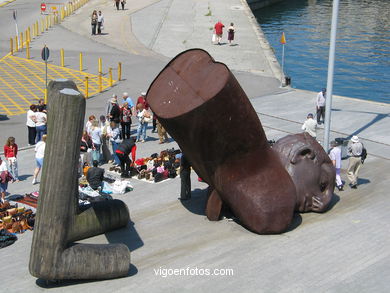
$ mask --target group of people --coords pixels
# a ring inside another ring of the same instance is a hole
[[[124,10],[126,2],[126,0],[114,0],[115,6],[117,10],[121,9],[118,7],[121,5],[122,10]]]
[[[96,35],[96,31],[97,29],[97,34],[101,34],[103,29],[104,19],[104,17],[101,11],[98,11],[94,10],[91,16],[91,21],[92,35]]]
[[[366,150],[365,148],[357,136],[352,136],[348,146],[347,145],[349,160],[347,171],[347,177],[350,182],[350,188],[357,189],[357,180],[359,171],[366,157]],[[326,88],[323,88],[321,92],[318,93],[316,101],[317,119],[314,121],[314,116],[311,112],[308,115],[302,126],[302,131],[309,133],[315,140],[317,137],[317,126],[324,122],[326,94]],[[343,190],[344,185],[341,179],[340,173],[341,169],[341,162],[342,158],[340,145],[338,141],[333,141],[330,143],[331,147],[329,154],[336,171],[336,186],[340,192]]]
[[[90,115],[85,125],[80,146],[80,172],[85,165],[91,166],[93,161],[100,163],[111,162],[115,165],[124,167],[124,161],[121,159],[122,155],[121,144],[128,143],[129,145],[138,142],[144,143],[147,139],[146,133],[149,123],[153,123],[153,128],[152,132],[158,131],[160,144],[168,141],[168,137],[167,133],[163,127],[154,116],[146,100],[146,93],[142,92],[135,104],[126,91],[122,96],[122,102],[118,101],[118,96],[114,93],[107,103],[105,114],[100,116],[98,121],[95,115]],[[137,134],[134,140],[131,136],[131,127],[133,118],[138,120]],[[111,144],[111,151],[108,149]]]
[[[29,109],[27,113],[27,121],[26,123],[28,131],[28,142],[29,146],[35,145],[37,143],[42,140],[42,136],[47,133],[47,107],[43,99],[40,99],[37,105],[34,104],[30,105]]]
[[[220,21],[219,21],[214,25],[213,40],[212,38],[213,43],[217,42],[218,46],[219,45],[223,44],[221,43],[223,34],[224,24]],[[235,31],[234,24],[232,23],[230,23],[230,25],[227,30],[228,34],[228,38],[227,38],[230,45],[232,45],[233,40],[234,42]]]

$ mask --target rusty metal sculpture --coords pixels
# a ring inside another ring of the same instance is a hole
[[[110,231],[127,225],[129,221],[129,213],[127,207],[122,201],[116,200],[95,203],[85,211],[80,211],[78,205],[78,179],[77,172],[80,148],[78,143],[81,139],[85,110],[85,99],[77,90],[76,85],[71,81],[50,81],[49,88],[48,137],[46,146],[39,201],[31,250],[29,269],[33,276],[46,280],[81,279],[106,279],[127,276],[130,265],[130,252],[127,246],[123,244],[112,244],[102,245],[73,243],[75,241]]]
[[[307,133],[300,133],[286,136],[277,141],[272,148],[277,152],[282,163],[290,175],[296,187],[297,195],[297,200],[296,211],[303,212],[325,212],[330,203],[333,195],[335,184],[335,169],[329,157],[319,143],[311,136]]]
[[[215,62],[205,50],[193,49],[179,54],[162,70],[150,86],[147,95],[147,100],[160,122],[175,140],[191,162],[194,169],[212,188],[206,210],[210,219],[217,219],[223,202],[228,206],[244,226],[258,234],[279,233],[285,231],[291,223],[296,203],[296,192],[294,183],[275,152],[269,146],[263,129],[257,115],[245,93],[234,76],[225,64]]]

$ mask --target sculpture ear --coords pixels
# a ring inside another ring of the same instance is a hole
[[[294,153],[291,157],[290,163],[295,164],[299,162],[303,159],[307,158],[312,160],[315,158],[315,154],[314,150],[311,146],[307,145],[305,145],[298,148],[295,151],[294,149]]]

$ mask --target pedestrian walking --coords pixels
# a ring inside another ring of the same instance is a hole
[[[125,102],[121,108],[121,121],[122,135],[122,139],[129,139],[131,134],[132,115],[132,111],[127,102]]]
[[[325,111],[326,93],[326,88],[323,88],[321,92],[318,93],[316,101],[316,108],[317,122],[320,126],[321,122],[321,116],[322,118],[322,122],[326,121],[325,120]]]
[[[114,123],[119,124],[120,122],[120,117],[121,113],[119,105],[117,104],[117,100],[114,99],[114,97],[111,101],[112,106],[109,117],[110,117],[110,122],[116,122]]]
[[[104,20],[104,16],[103,16],[101,11],[98,12],[97,23],[97,30],[98,34],[101,34],[101,32],[103,28]]]
[[[6,162],[0,158],[0,186],[1,202],[4,204],[8,186],[8,182],[14,182],[14,180],[11,173],[8,171]]]
[[[159,144],[161,144],[167,142],[168,142],[168,137],[167,133],[165,129],[158,120],[157,118],[156,120],[157,126],[157,130],[159,138]]]
[[[15,142],[15,138],[13,137],[9,137],[6,142],[4,146],[4,156],[5,156],[8,167],[8,168],[14,179],[14,180],[19,181],[18,174],[18,165],[17,160],[18,146]]]
[[[116,123],[115,122],[111,122],[110,124],[110,128],[108,130],[107,134],[110,140],[112,146],[112,150],[114,162],[114,165],[120,166],[120,163],[119,159],[116,153],[118,146],[122,141],[120,135],[120,131]]]
[[[35,147],[35,153],[36,167],[34,171],[33,177],[32,184],[35,184],[37,181],[38,176],[41,169],[43,165],[46,142],[47,137],[46,134],[42,136],[42,140],[37,143]]]
[[[101,129],[97,120],[94,120],[91,127],[90,134],[93,143],[92,156],[92,161],[96,160],[97,161],[100,163],[100,153],[102,142],[102,138],[101,140],[102,134]]]
[[[26,123],[28,130],[28,142],[29,146],[35,145],[36,135],[36,118],[35,114],[36,110],[36,105],[32,104],[27,112],[27,119]]]
[[[180,168],[181,188],[180,197],[179,199],[183,201],[185,200],[189,200],[191,197],[191,177],[190,179],[191,172],[191,165],[183,152],[182,154],[180,164]]]
[[[41,140],[43,135],[47,133],[47,116],[45,112],[43,112],[37,111],[36,113],[35,111],[35,116],[36,134],[36,143],[37,143]]]
[[[310,112],[307,116],[307,118],[303,124],[302,127],[302,131],[303,129],[305,133],[306,132],[314,138],[316,138],[317,134],[317,123],[313,118],[313,114],[311,113]]]
[[[362,160],[362,156],[364,147],[363,145],[359,140],[358,136],[353,136],[351,139],[350,143],[348,146],[349,164],[347,170],[347,177],[350,183],[351,184],[349,184],[351,188],[355,189],[357,188],[358,180],[358,175],[361,167],[363,163]]]
[[[123,103],[126,102],[128,103],[128,107],[131,108],[132,113],[135,113],[135,107],[134,103],[132,99],[127,92],[124,92],[122,96],[123,102]]]
[[[146,132],[148,124],[148,123],[152,121],[152,115],[149,111],[145,109],[143,104],[139,103],[137,106],[137,116],[139,124],[138,127],[137,132],[137,136],[136,141],[139,142],[145,142],[146,138]],[[141,138],[142,135],[142,140]]]
[[[331,149],[329,155],[330,158],[334,167],[335,167],[336,175],[336,187],[337,187],[339,191],[343,191],[343,185],[340,174],[341,172],[341,149],[336,141],[332,141],[331,144]]]
[[[96,29],[98,21],[98,17],[97,12],[98,11],[94,10],[91,16],[91,23],[92,31],[92,35],[96,35]]]
[[[119,10],[120,0],[114,0],[115,4],[117,10]]]
[[[109,141],[109,137],[107,136],[108,128],[110,127],[110,123],[109,122],[104,115],[101,115],[100,118],[100,126],[102,134],[102,161],[105,163],[109,162],[112,158],[111,159],[111,154],[108,147]]]
[[[114,100],[116,105],[117,103],[118,105],[118,100],[117,100],[118,98],[116,94],[113,94],[111,98],[107,100],[106,109],[106,117],[109,121],[110,117],[110,113],[113,106],[113,105],[112,101]]]
[[[120,0],[121,5],[123,11],[126,3],[126,1],[125,0],[121,0],[121,2]]]
[[[85,129],[86,130],[88,134],[90,134],[92,125],[94,123],[92,122],[96,120],[96,119],[95,115],[91,115],[88,117],[88,121],[86,122]]]
[[[223,29],[225,26],[219,21],[215,24],[214,29],[216,36],[218,44],[219,45],[221,45],[221,42],[223,33]]]
[[[228,28],[228,40],[230,45],[232,45],[232,41],[234,41],[235,30],[234,25],[233,23],[230,23],[230,26]]]

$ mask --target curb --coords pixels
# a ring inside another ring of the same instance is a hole
[[[16,1],[14,0],[9,0],[5,2],[0,4],[0,7],[2,7],[10,3]]]

